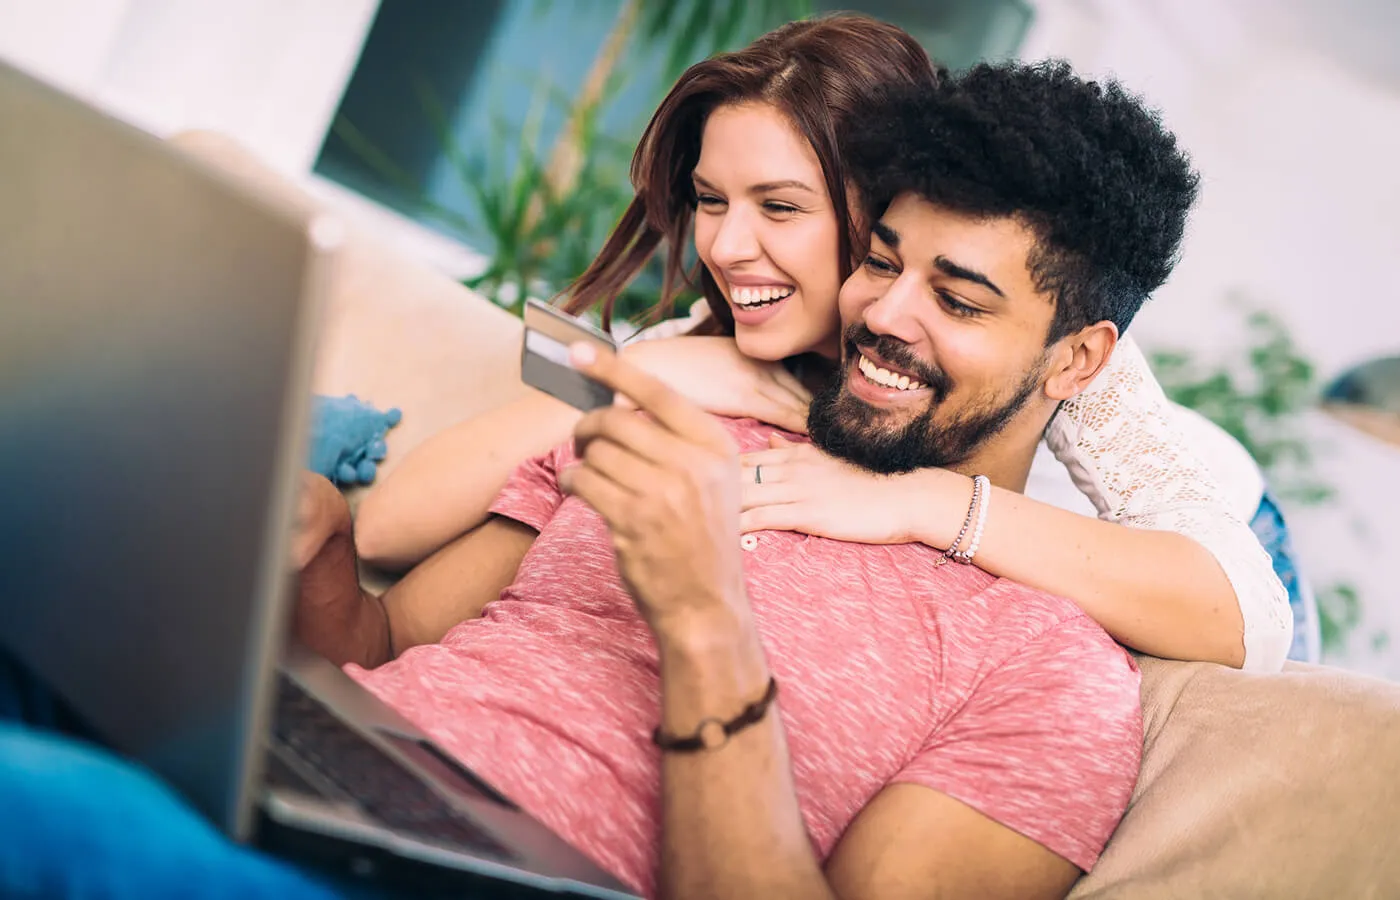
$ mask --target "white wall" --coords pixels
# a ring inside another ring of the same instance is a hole
[[[393,246],[460,277],[480,271],[486,262],[475,252],[310,172],[378,9],[379,0],[0,0],[0,56],[136,125],[165,137],[189,128],[211,128],[232,136],[277,169],[301,182],[349,220]]]
[[[1296,30],[1269,27],[1253,1],[1174,0],[1172,5],[1145,0],[1045,0],[1025,51],[1028,57],[1063,56],[1088,73],[1113,73],[1160,108],[1203,174],[1203,191],[1177,272],[1133,326],[1144,345],[1190,348],[1210,357],[1239,352],[1239,319],[1222,303],[1227,293],[1236,292],[1280,314],[1325,379],[1371,356],[1400,354],[1400,284],[1393,263],[1400,241],[1400,85],[1374,77],[1374,71],[1345,69],[1334,46],[1313,46]],[[1309,419],[1308,430],[1333,451],[1321,463],[1322,474],[1342,492],[1333,510],[1294,511],[1290,521],[1315,582],[1343,576],[1355,580],[1369,613],[1347,663],[1360,668],[1400,678],[1400,590],[1389,569],[1400,560],[1400,451],[1345,429],[1320,414]],[[1381,627],[1391,632],[1396,650],[1377,657],[1369,652],[1370,634]]]
[[[0,0],[0,56],[163,137],[186,128],[215,128],[235,136],[269,162],[290,175],[309,172],[377,9],[378,0]]]

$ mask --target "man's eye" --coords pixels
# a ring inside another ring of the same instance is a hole
[[[943,291],[938,291],[937,293],[941,301],[952,315],[970,318],[983,314],[984,310],[960,302],[952,295]]]
[[[867,255],[864,259],[862,265],[873,273],[881,275],[891,275],[898,274],[898,269],[886,261],[879,258],[873,255]]]

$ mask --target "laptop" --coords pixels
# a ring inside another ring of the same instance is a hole
[[[291,581],[287,551],[308,419],[313,332],[343,234],[340,223],[239,185],[145,134],[0,63],[0,498],[0,647],[54,690],[87,730],[114,750],[154,770],[230,837],[405,890],[516,884],[519,892],[610,898],[635,896],[325,660],[287,643]]]

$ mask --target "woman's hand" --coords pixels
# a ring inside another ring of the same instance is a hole
[[[924,541],[931,523],[922,520],[938,515],[938,510],[957,506],[940,502],[942,482],[966,481],[968,497],[971,491],[970,481],[946,470],[925,470],[905,475],[877,475],[831,456],[811,444],[789,442],[778,435],[770,437],[770,449],[741,456],[741,529],[744,533],[761,530],[795,531],[845,541],[878,544],[891,544]],[[946,486],[956,490],[958,485],[950,483]]]
[[[622,357],[657,378],[706,411],[723,416],[755,418],[795,433],[806,433],[808,408],[812,394],[779,362],[761,362],[742,355],[731,337],[683,336],[633,343],[623,350]]]

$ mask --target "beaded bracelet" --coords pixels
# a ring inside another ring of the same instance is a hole
[[[984,477],[979,475],[974,480],[972,496],[964,522],[955,539],[943,554],[939,562],[940,566],[952,558],[961,561],[958,549],[972,526],[981,499]]]
[[[954,558],[959,562],[965,564],[971,564],[979,547],[983,533],[991,496],[991,488],[990,481],[985,475],[977,475],[974,480],[975,484],[974,490],[976,509],[976,524],[973,530],[971,542],[967,550],[953,553]],[[969,510],[969,519],[972,514]]]

